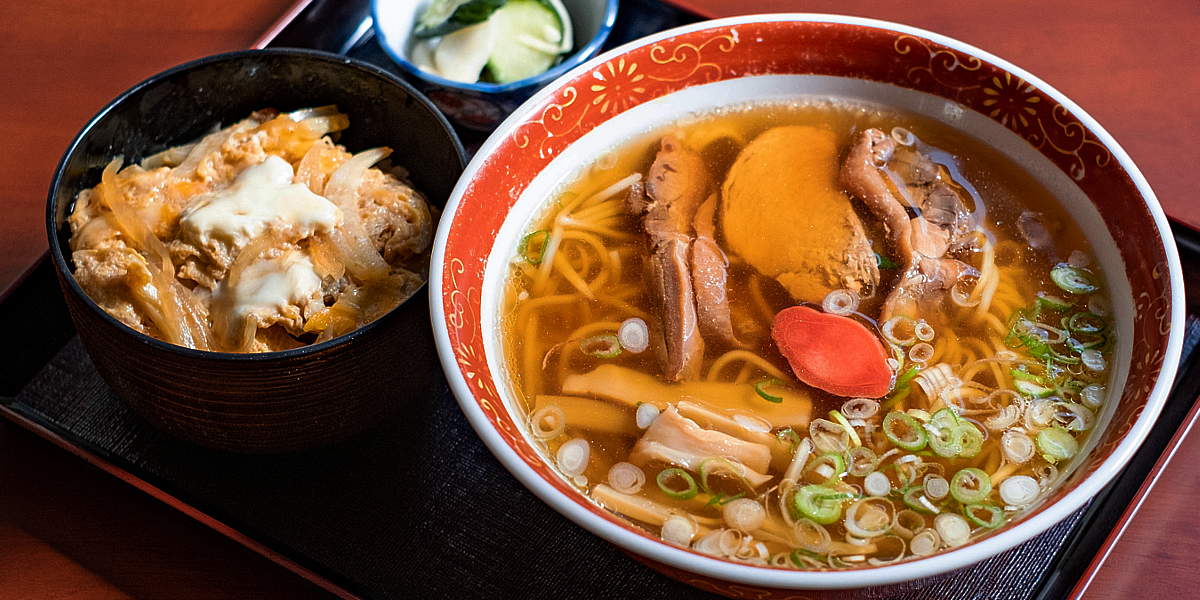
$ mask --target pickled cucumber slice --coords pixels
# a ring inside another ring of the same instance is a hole
[[[495,47],[487,64],[487,72],[491,80],[497,83],[507,83],[534,76],[544,72],[557,63],[560,55],[572,49],[571,28],[569,18],[559,2],[532,0],[509,0],[505,5],[495,11],[489,20],[494,21],[498,29]]]
[[[433,0],[418,20],[413,32],[414,37],[422,39],[444,36],[469,26],[484,22],[497,10],[505,5],[508,0]]]

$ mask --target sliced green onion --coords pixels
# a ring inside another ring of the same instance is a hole
[[[992,529],[999,527],[1004,522],[1004,513],[998,506],[988,503],[963,504],[963,514],[970,521],[977,526]]]
[[[1059,312],[1069,310],[1074,305],[1056,296],[1048,296],[1042,295],[1037,298],[1037,302],[1040,307],[1042,307]]]
[[[906,411],[906,414],[921,423],[928,423],[932,417],[932,415],[926,411],[918,408],[913,408]]]
[[[958,457],[967,459],[974,458],[982,451],[983,439],[982,434],[978,427],[969,421],[960,421],[960,444],[961,448]]]
[[[1016,337],[1032,356],[1039,358],[1046,358],[1050,355],[1051,351],[1050,347],[1039,337],[1032,334],[1014,331],[1010,335]]]
[[[925,427],[928,434],[928,446],[938,455],[944,457],[952,457],[959,456],[963,449],[963,442],[962,427],[956,414],[948,407],[935,412]]]
[[[587,355],[599,358],[613,358],[621,354],[621,346],[616,336],[612,334],[601,334],[585,339],[580,342],[580,350]]]
[[[754,385],[755,392],[761,397],[766,400],[773,403],[782,403],[783,397],[770,394],[765,390],[769,386],[777,386],[786,385],[787,382],[783,380],[775,378],[771,378],[760,381]]]
[[[882,473],[889,470],[894,470],[896,473],[896,478],[898,485],[896,486],[898,490],[906,490],[912,483],[915,478],[916,473],[911,473],[906,469],[904,464],[894,462],[879,468],[878,472]]]
[[[934,412],[931,416],[928,422],[930,424],[957,427],[960,422],[958,415],[950,408],[946,407]]]
[[[699,484],[705,493],[712,493],[712,489],[708,482],[710,476],[720,473],[728,473],[738,480],[747,488],[752,490],[753,486],[744,478],[744,468],[738,469],[740,465],[736,465],[727,459],[714,457],[705,459],[700,463],[699,468],[700,479]]]
[[[1051,278],[1062,290],[1075,294],[1084,294],[1093,292],[1100,288],[1094,276],[1085,269],[1067,266],[1058,266],[1051,270]]]
[[[829,556],[817,553],[813,551],[802,548],[797,548],[790,553],[790,561],[797,567],[801,569],[811,569],[815,566],[822,567],[826,564],[828,564]],[[804,562],[801,557],[806,557],[814,562]]]
[[[656,478],[657,486],[669,497],[676,500],[689,500],[695,497],[699,491],[696,483],[692,476],[684,470],[677,468],[669,468],[660,472]],[[678,488],[671,486],[677,482],[685,485]]]
[[[819,502],[848,500],[852,499],[855,500],[860,499],[861,496],[857,494],[848,492],[837,492],[831,494],[814,496],[813,499]]]
[[[992,490],[992,483],[988,474],[982,470],[974,467],[969,467],[960,470],[953,476],[950,482],[950,493],[953,498],[963,504],[976,504],[985,500]]]
[[[862,445],[861,440],[854,429],[844,415],[840,411],[834,410],[829,413],[831,417],[843,427],[848,434],[851,442],[851,447],[857,447]]]
[[[878,459],[875,453],[870,449],[863,446],[859,446],[851,449],[848,453],[848,473],[853,476],[858,477],[863,477],[874,471],[878,463]]]
[[[922,486],[918,485],[905,489],[901,497],[904,504],[914,511],[923,514],[938,514],[940,510],[925,494]]]
[[[847,467],[844,459],[840,453],[829,452],[821,455],[816,458],[810,463],[806,470],[814,473],[825,478],[824,483],[828,484],[840,479],[841,476],[847,472]],[[825,476],[817,473],[817,469],[826,465],[830,467],[832,474]]]
[[[927,435],[925,429],[912,417],[899,411],[893,411],[886,415],[883,422],[883,431],[888,440],[899,448],[911,452],[915,452],[924,448],[927,443]]]
[[[705,509],[714,506],[723,506],[735,500],[745,497],[745,492],[741,492],[733,496],[728,496],[724,491],[720,491],[715,495],[713,496],[706,502]]]
[[[796,491],[789,506],[793,519],[808,518],[821,525],[830,525],[842,517],[842,506],[840,501],[831,499],[819,501],[818,497],[832,496],[837,492],[828,486],[814,484],[805,486]]]
[[[1075,333],[1092,334],[1103,332],[1107,325],[1106,321],[1101,317],[1090,312],[1081,312],[1072,315],[1067,322],[1067,329]]]
[[[801,441],[800,435],[792,428],[789,427],[777,432],[776,435],[777,439],[782,443],[790,444],[792,448],[797,447]]]
[[[908,370],[897,378],[892,391],[898,390],[903,386],[910,382],[919,374],[920,370],[919,366],[914,365]]]
[[[1078,442],[1072,434],[1060,427],[1057,426],[1041,430],[1037,436],[1037,446],[1046,460],[1052,463],[1072,458],[1079,450]]]
[[[518,252],[526,261],[533,265],[540,265],[544,257],[547,248],[549,244],[550,232],[543,230],[538,230],[525,235],[519,243]]]
[[[1044,376],[1036,375],[1020,369],[1010,369],[1010,373],[1014,380],[1021,380],[1030,381],[1037,384],[1043,385],[1048,384]]]
[[[1085,350],[1092,349],[1096,349],[1107,346],[1108,338],[1104,335],[1099,335],[1095,340],[1085,343],[1070,337],[1066,342],[1070,349],[1078,353],[1082,353]]]
[[[1037,398],[1044,398],[1053,394],[1055,390],[1024,379],[1014,379],[1014,387],[1023,394]]]
[[[894,269],[899,268],[900,265],[887,257],[877,252],[874,252],[877,262],[877,267],[883,269]]]

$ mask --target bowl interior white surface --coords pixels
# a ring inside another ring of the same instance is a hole
[[[942,121],[1002,151],[1051,191],[1078,221],[1105,272],[1120,329],[1114,369],[1110,373],[1109,389],[1122,390],[1129,374],[1136,300],[1125,277],[1125,264],[1106,223],[1093,204],[1067,174],[1007,128],[981,114],[934,95],[862,80],[810,75],[764,75],[692,87],[644,103],[608,120],[568,146],[540,172],[520,195],[500,228],[488,258],[480,298],[481,326],[489,370],[495,375],[499,395],[511,414],[522,414],[506,381],[498,324],[500,291],[519,240],[552,195],[601,154],[679,118],[710,110],[714,105],[800,96],[857,100],[886,105]],[[1074,488],[1054,504],[980,541],[955,550],[896,565],[844,572],[820,573],[761,568],[714,559],[668,545],[618,524],[618,517],[606,519],[582,507],[583,495],[568,496],[527,466],[480,413],[455,366],[444,330],[437,335],[451,385],[475,428],[506,466],[543,500],[588,529],[625,548],[671,566],[725,580],[770,587],[822,589],[872,586],[934,575],[972,564],[1016,545],[1049,528],[1092,497],[1124,465],[1145,436],[1164,403],[1180,352],[1182,322],[1182,279],[1173,245],[1167,242],[1167,269],[1171,284],[1171,322],[1174,328],[1162,370],[1144,410],[1119,446],[1101,463],[1068,476]],[[927,38],[999,65],[1055,97],[1096,134],[1137,185],[1161,234],[1170,235],[1166,220],[1136,167],[1103,130],[1061,94],[1005,62],[961,43],[923,31],[866,20],[808,15],[784,15],[759,19],[826,20],[892,29]],[[555,90],[547,88],[505,123],[468,169],[465,180],[482,168],[501,137],[511,134]],[[599,57],[563,79],[569,79],[620,55],[624,48]],[[1102,428],[1111,418],[1117,402],[1109,401],[1098,423]],[[1104,442],[1106,434],[1090,436],[1087,452]],[[738,22],[739,18],[685,28],[696,29]],[[444,250],[445,226],[439,234],[439,253]],[[468,186],[464,181],[455,192],[458,198]],[[435,323],[445,314],[435,307]],[[453,217],[456,201],[446,213]],[[443,291],[438,277],[436,291]]]

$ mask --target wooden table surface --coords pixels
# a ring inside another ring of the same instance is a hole
[[[1194,181],[1197,158],[1193,145],[1200,128],[1200,3],[1195,0],[928,0],[920,3],[889,0],[675,0],[711,17],[751,12],[826,12],[884,19],[935,31],[962,40],[1013,62],[1064,92],[1112,133],[1139,166],[1171,217],[1200,229],[1200,205]],[[115,0],[0,3],[0,204],[0,296],[45,252],[44,203],[53,168],[72,137],[105,103],[136,82],[170,66],[209,54],[247,47],[295,2],[291,0]],[[0,598],[323,598],[330,594],[49,443],[7,422],[0,421]],[[1200,576],[1190,565],[1200,550],[1197,521],[1189,507],[1200,493],[1200,481],[1189,468],[1200,456],[1200,434],[1187,437],[1114,551],[1083,595],[1087,598],[1146,597],[1144,578],[1154,576],[1154,597],[1194,597]]]

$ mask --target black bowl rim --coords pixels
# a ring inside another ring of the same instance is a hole
[[[316,50],[296,48],[267,48],[242,50],[212,55],[186,62],[155,74],[127,89],[96,113],[71,141],[55,169],[47,197],[47,230],[50,254],[62,281],[105,321],[142,343],[166,351],[208,360],[220,360],[257,362],[283,360],[317,354],[333,347],[348,343],[369,332],[407,305],[428,286],[428,279],[408,298],[383,316],[353,331],[326,341],[288,350],[259,353],[231,353],[193,349],[160,340],[135,330],[113,317],[96,303],[82,290],[68,266],[59,242],[54,201],[62,181],[65,166],[83,140],[108,113],[136,93],[178,73],[221,62],[230,62],[263,55],[299,57],[339,64],[371,74],[403,89],[414,98],[435,117],[452,141],[458,157],[460,170],[466,166],[466,152],[456,132],[444,114],[425,96],[413,86],[395,75],[368,63],[338,54]]]

